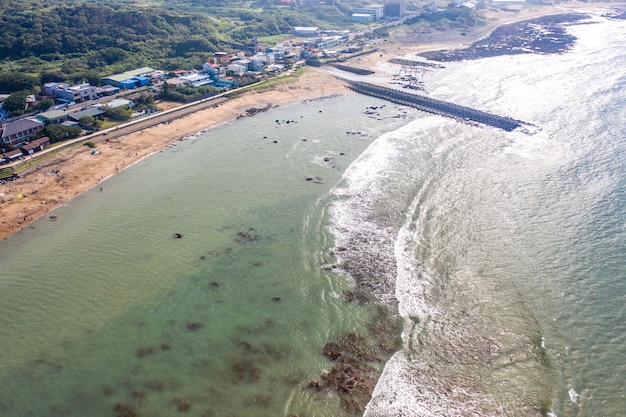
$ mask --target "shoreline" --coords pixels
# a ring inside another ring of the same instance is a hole
[[[95,187],[101,186],[110,177],[154,154],[162,151],[189,137],[233,121],[240,117],[247,117],[246,110],[252,108],[274,107],[341,94],[355,94],[349,90],[346,83],[323,70],[307,68],[305,72],[290,83],[285,83],[264,92],[246,92],[214,107],[198,111],[167,123],[144,129],[98,145],[99,154],[93,155],[88,147],[73,147],[39,163],[18,179],[0,186],[0,239],[5,239],[29,226],[33,222],[47,215],[77,196]],[[401,55],[445,48],[462,48],[489,35],[498,27],[510,23],[582,9],[614,8],[620,3],[577,3],[537,6],[512,12],[502,11],[490,11],[498,17],[486,17],[495,20],[486,25],[474,28],[462,37],[453,32],[440,34],[439,38],[419,44],[425,40],[416,38],[409,44],[390,42],[395,49],[379,54],[385,61],[393,55]],[[376,71],[376,66],[381,60],[376,53],[360,57],[358,61],[350,61],[351,65]]]
[[[107,179],[153,155],[176,145],[187,138],[234,121],[239,117],[247,117],[246,110],[252,108],[283,106],[309,99],[319,98],[348,91],[342,81],[318,71],[307,71],[292,82],[283,84],[264,92],[247,92],[214,107],[198,111],[167,123],[148,128],[111,140],[107,143],[99,143],[96,148],[100,153],[96,155],[91,154],[92,149],[81,146],[72,147],[29,169],[17,179],[0,186],[0,239],[5,239],[29,226],[33,222],[51,214],[56,209],[86,191],[99,186],[105,191]]]

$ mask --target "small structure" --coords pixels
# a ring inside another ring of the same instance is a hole
[[[31,141],[21,146],[20,149],[23,153],[27,155],[31,155],[38,151],[45,149],[46,147],[50,145],[50,141],[48,137],[43,137],[38,139]]]
[[[98,87],[98,94],[101,96],[109,96],[114,95],[120,92],[120,88],[110,85],[105,85],[101,87]]]
[[[12,162],[24,156],[21,150],[20,149],[16,149],[12,151],[10,151],[5,153],[4,157]]]
[[[177,78],[171,78],[166,80],[167,87],[173,89],[175,89],[182,86],[190,86],[190,84],[187,80],[176,77]]]

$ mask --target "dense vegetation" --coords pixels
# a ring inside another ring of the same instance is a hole
[[[278,6],[274,0],[236,0],[229,2],[222,0],[155,0],[151,1],[97,0],[68,2],[59,0],[0,0],[0,25],[3,29],[3,35],[0,39],[0,70],[28,72],[41,78],[41,82],[52,81],[76,82],[85,79],[92,83],[105,75],[143,66],[151,66],[166,70],[199,67],[213,51],[238,49],[235,44],[259,37],[289,34],[293,26],[312,26],[345,28],[350,22],[350,7],[339,1],[307,7],[290,6]]]
[[[145,66],[166,70],[199,68],[212,53],[219,50],[241,50],[241,43],[250,40],[254,37],[277,40],[289,34],[293,26],[317,26],[323,28],[356,29],[364,27],[351,22],[350,15],[354,7],[372,4],[370,0],[322,0],[318,5],[303,6],[298,0],[283,6],[275,0],[72,0],[0,0],[0,25],[3,29],[0,39],[0,92],[33,92],[38,84],[54,81],[63,81],[71,84],[84,81],[97,86],[103,76]],[[420,21],[439,27],[442,20],[461,27],[476,24],[469,9],[459,8],[433,13],[423,13],[408,23]],[[415,14],[428,0],[408,0],[406,8]],[[15,97],[14,115],[20,112],[23,93]],[[384,0],[375,0],[379,5]]]

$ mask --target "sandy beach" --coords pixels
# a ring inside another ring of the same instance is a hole
[[[106,193],[105,179],[120,172],[140,160],[175,144],[185,137],[221,124],[231,122],[251,108],[262,108],[268,106],[284,106],[294,103],[348,92],[346,84],[330,75],[325,70],[309,68],[300,76],[269,91],[259,92],[247,92],[216,107],[200,111],[173,121],[118,138],[98,145],[99,154],[92,156],[91,149],[81,146],[68,149],[22,173],[19,179],[0,186],[0,238],[5,238],[23,229],[36,219],[46,216],[53,222],[55,218],[54,209],[93,187],[100,187]],[[487,35],[499,25],[551,14],[562,13],[590,6],[583,3],[568,3],[551,6],[534,6],[513,11],[490,12],[487,16],[489,24],[475,28],[461,36],[456,32],[405,36],[401,39],[390,39],[384,53],[365,55],[350,65],[376,70],[376,65],[382,61],[402,55],[436,49],[462,47]],[[617,3],[594,3],[593,7],[608,7]],[[171,108],[171,103],[160,103],[162,109]]]

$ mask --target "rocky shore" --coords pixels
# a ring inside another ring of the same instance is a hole
[[[419,55],[430,60],[443,62],[479,59],[489,57],[532,53],[547,54],[562,53],[570,49],[574,45],[576,38],[566,31],[566,25],[577,24],[590,16],[580,13],[567,13],[540,17],[524,21],[512,23],[498,27],[486,38],[473,43],[468,47],[463,49],[443,50],[424,52]]]

